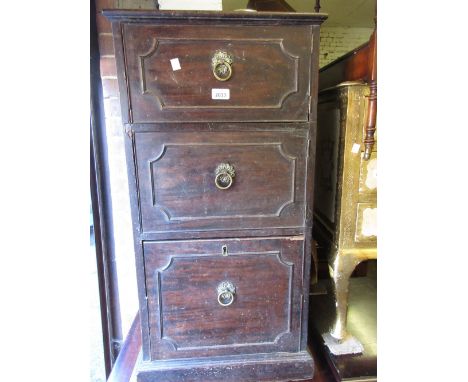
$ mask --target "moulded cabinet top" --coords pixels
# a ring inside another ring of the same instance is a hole
[[[167,10],[163,11],[155,10],[134,10],[114,9],[112,10],[103,10],[103,15],[113,21],[147,22],[153,20],[161,22],[178,20],[177,22],[194,24],[199,23],[238,23],[240,22],[248,24],[296,24],[319,25],[329,17],[324,13],[306,13],[284,12],[247,12],[243,11],[231,12],[207,11],[193,11]]]

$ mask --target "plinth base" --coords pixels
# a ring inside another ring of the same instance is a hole
[[[234,382],[289,381],[299,381],[312,378],[314,374],[314,364],[311,354],[307,351],[296,353],[279,353],[216,357],[195,359],[187,359],[141,362],[137,366],[137,382],[157,382],[162,381],[167,382],[194,381],[207,382]]]

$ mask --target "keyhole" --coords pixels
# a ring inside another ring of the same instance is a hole
[[[222,256],[228,256],[228,252],[227,245],[222,245]]]

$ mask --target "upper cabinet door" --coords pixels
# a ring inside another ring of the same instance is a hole
[[[312,27],[308,26],[244,26],[240,25],[226,26],[182,26],[139,24],[127,23],[122,26],[123,63],[126,74],[125,84],[127,88],[128,122],[137,123],[200,121],[309,121],[309,107]]]

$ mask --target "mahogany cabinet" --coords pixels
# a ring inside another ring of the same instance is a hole
[[[126,144],[142,331],[142,352],[137,375],[138,381],[285,381],[311,378],[315,369],[307,346],[308,293],[310,272],[313,174],[315,161],[319,28],[326,16],[322,14],[220,12],[144,11],[103,11],[112,22]]]

